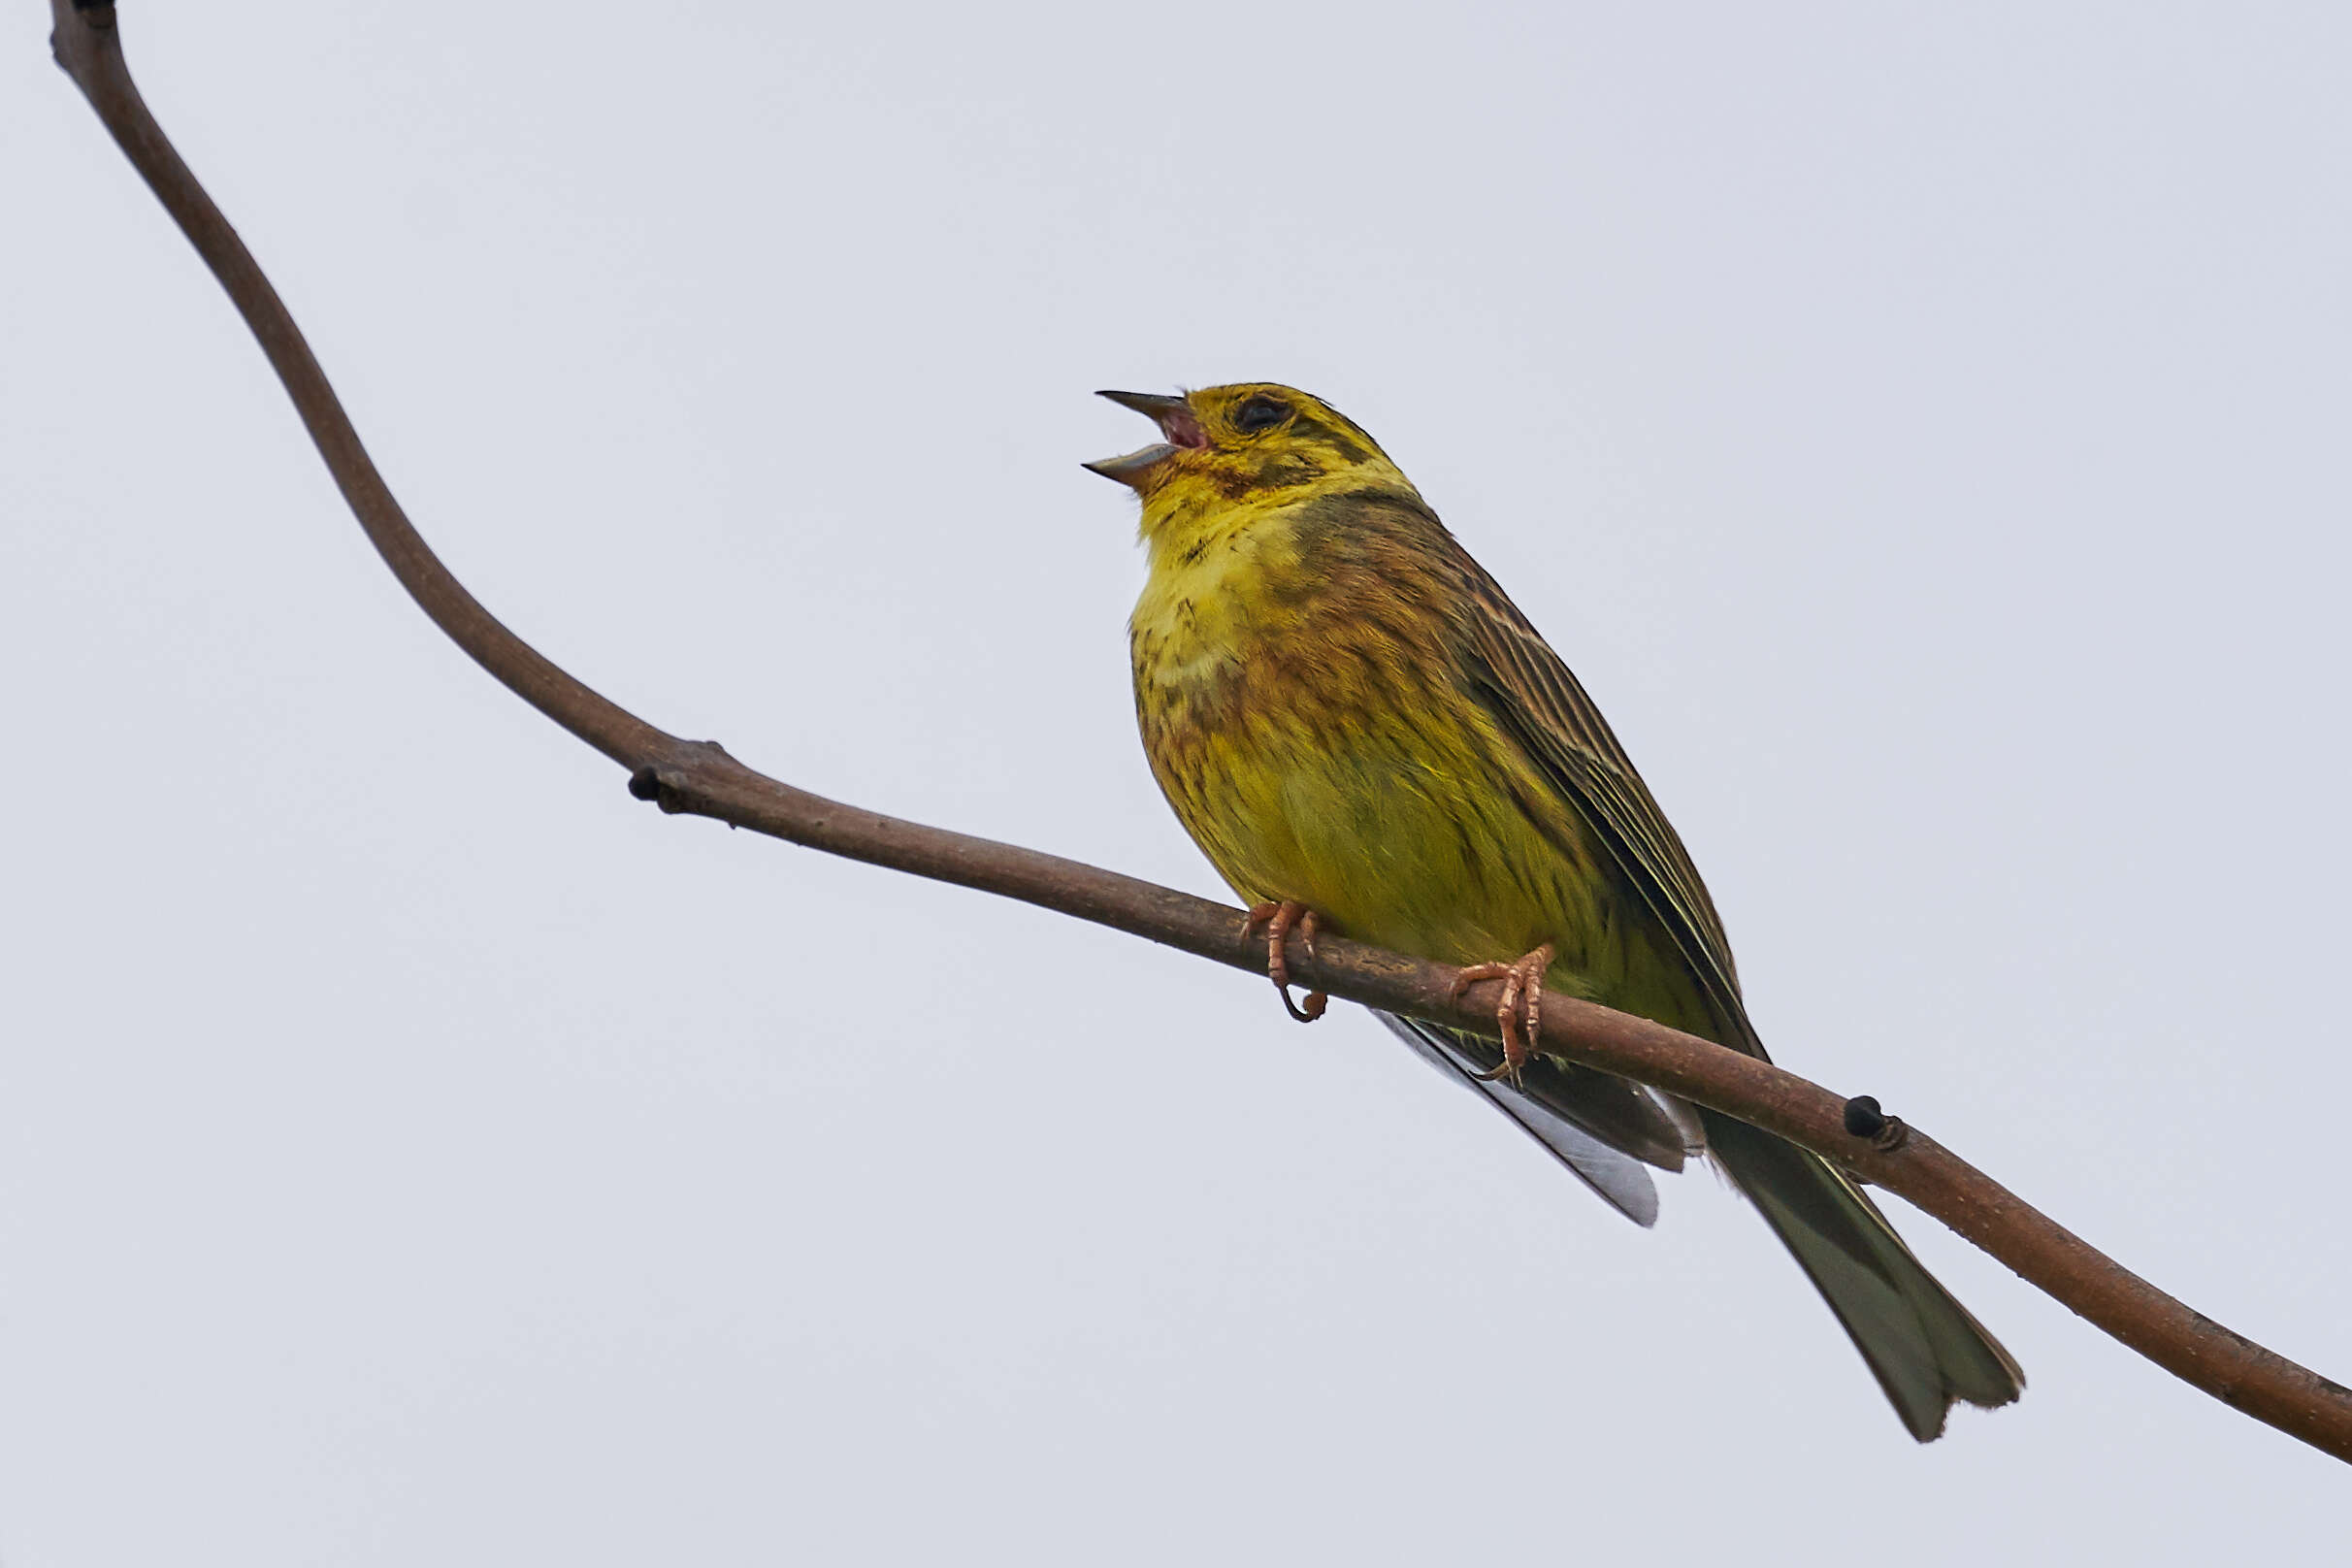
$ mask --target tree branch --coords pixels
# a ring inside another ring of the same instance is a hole
[[[305,340],[266,277],[148,113],[126,71],[113,5],[52,0],[54,55],[222,285],[257,338],[361,526],[404,587],[437,625],[491,674],[561,727],[629,770],[631,792],[668,811],[704,816],[831,854],[1020,899],[1262,975],[1264,953],[1235,909],[1080,863],[877,814],[802,791],[743,767],[715,743],[682,739],[646,723],[575,679],[511,633],[462,586],[418,536],[375,467]],[[2352,1462],[2352,1392],[2206,1319],[2104,1256],[1923,1134],[1769,1063],[1641,1019],[1552,993],[1541,1003],[1546,1045],[1588,1064],[1712,1107],[1811,1149],[1914,1204],[2122,1343],[2225,1403],[2336,1456]],[[1290,959],[1296,979],[1345,998],[1492,1036],[1500,982],[1484,982],[1454,998],[1454,969],[1331,937]]]

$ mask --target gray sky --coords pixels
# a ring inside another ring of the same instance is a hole
[[[1724,910],[1762,1031],[1786,1064],[1909,1116],[2194,1306],[2340,1379],[2352,1371],[2339,1110],[2352,1094],[2345,1013],[2347,424],[2352,421],[2352,20],[2339,6],[1551,7],[1431,16],[1351,7],[628,8],[176,4],[131,10],[131,58],[153,105],[285,292],[410,511],[478,595],[553,657],[657,722],[844,799],[1217,891],[1153,788],[1132,735],[1122,624],[1140,579],[1129,498],[1076,467],[1140,435],[1090,389],[1276,377],[1322,393],[1370,428],[1592,687],[1687,839]],[[0,274],[0,655],[9,669],[0,1193],[0,1558],[16,1565],[1571,1560],[1650,1554],[1816,1563],[1828,1542],[1912,1562],[2320,1560],[2341,1546],[2345,1471],[2165,1377],[1898,1203],[1906,1234],[2029,1369],[2026,1400],[1918,1450],[1762,1224],[1705,1175],[1670,1182],[1656,1231],[1626,1225],[1352,1008],[1299,1030],[1261,983],[1046,915],[660,815],[442,641],[366,549],[240,323],[45,53],[46,16],[19,5],[0,76],[11,237]],[[946,1039],[898,1021],[961,1012]]]

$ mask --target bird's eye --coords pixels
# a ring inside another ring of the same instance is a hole
[[[1245,433],[1257,433],[1272,428],[1288,417],[1290,410],[1283,404],[1275,399],[1259,396],[1250,398],[1241,405],[1234,416],[1234,427]]]

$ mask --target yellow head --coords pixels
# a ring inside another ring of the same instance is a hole
[[[1365,432],[1338,411],[1308,394],[1274,383],[1240,383],[1174,395],[1106,391],[1098,394],[1156,420],[1163,440],[1127,455],[1084,466],[1137,490],[1143,501],[1142,534],[1151,540],[1169,527],[1207,522],[1221,513],[1258,513],[1336,490],[1385,489],[1414,493],[1408,481]]]

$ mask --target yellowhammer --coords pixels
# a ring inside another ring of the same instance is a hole
[[[1366,433],[1319,400],[1279,384],[1241,384],[1174,396],[1104,392],[1160,424],[1161,442],[1088,467],[1139,492],[1150,573],[1129,628],[1138,718],[1153,772],[1186,829],[1269,933],[1270,970],[1289,1004],[1281,937],[1301,922],[1398,951],[1510,977],[1500,1019],[1505,1045],[1393,1017],[1385,1020],[1425,1059],[1491,1100],[1621,1212],[1647,1225],[1657,1212],[1646,1163],[1672,1170],[1702,1146],[1748,1194],[1832,1307],[1915,1439],[1936,1438],[1954,1400],[1998,1407],[2018,1397],[2023,1375],[2005,1351],[1919,1263],[1860,1189],[1817,1157],[1737,1121],[1545,1054],[1526,1020],[1546,985],[1761,1056],[1716,911],[1677,834],[1573,675]]]

